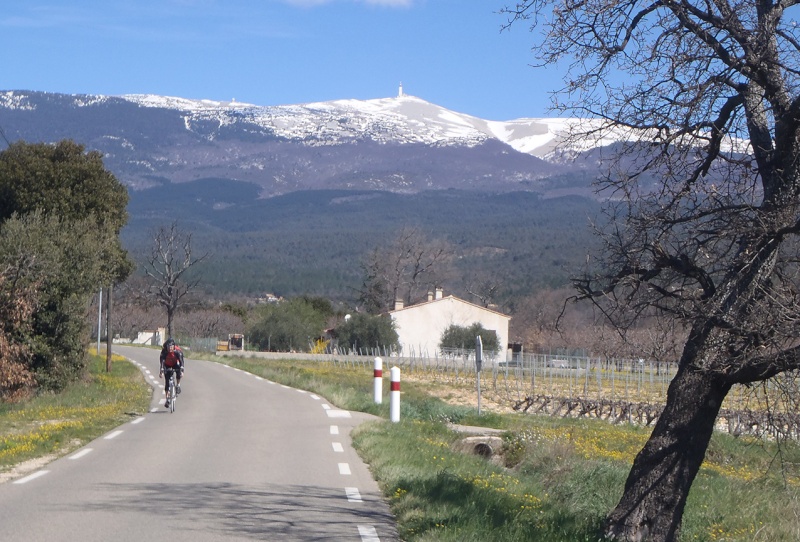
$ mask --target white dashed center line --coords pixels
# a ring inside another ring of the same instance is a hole
[[[353,487],[344,487],[347,498],[349,502],[358,503],[363,502],[360,493],[358,489]]]
[[[336,452],[340,452],[338,453],[344,452],[343,446],[341,443],[337,442],[333,442],[332,445],[333,451]]]
[[[338,435],[339,433],[339,429],[337,425],[331,425],[330,428],[330,434],[333,435]]]
[[[351,473],[350,467],[348,463],[340,463],[338,464],[339,472],[342,475],[350,475]]]
[[[361,537],[362,542],[381,542],[377,535],[377,532],[373,526],[359,525],[358,530]]]

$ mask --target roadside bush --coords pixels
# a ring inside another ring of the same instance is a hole
[[[466,327],[455,325],[449,326],[443,333],[440,342],[440,348],[445,349],[462,349],[475,350],[476,336],[481,336],[483,350],[487,352],[498,352],[500,348],[499,341],[497,334],[494,330],[487,330],[483,328],[482,324],[476,322],[470,326]]]
[[[399,347],[399,338],[394,326],[394,322],[389,316],[375,316],[362,313],[357,313],[336,328],[337,341],[340,347],[356,350],[374,348],[385,348],[394,349]]]
[[[258,310],[257,315],[248,330],[249,344],[262,351],[306,351],[310,349],[310,345],[322,334],[328,314],[320,310],[319,305],[307,298],[295,298],[281,303],[266,305]]]
[[[11,360],[12,353],[16,352],[17,363],[24,363],[27,371],[35,375],[37,385],[46,389],[58,390],[82,376],[86,369],[85,346],[89,339],[89,331],[85,316],[88,301],[103,275],[103,260],[96,257],[113,241],[113,235],[101,232],[93,221],[65,221],[36,212],[22,217],[15,216],[4,222],[0,228],[0,265],[10,280],[3,287],[13,289],[12,295],[2,298],[11,305],[0,309],[4,313],[16,310],[13,305],[22,302],[30,303],[29,322],[4,318],[4,330],[9,346],[6,354],[0,353],[5,360]],[[15,367],[13,363],[6,363],[7,368]],[[14,369],[18,377],[24,373]]]

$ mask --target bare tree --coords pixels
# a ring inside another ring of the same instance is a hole
[[[465,289],[467,293],[478,301],[480,305],[486,308],[496,303],[498,295],[504,285],[504,281],[495,272],[494,274],[487,271],[482,271],[471,275],[467,280],[465,285]]]
[[[185,330],[191,337],[215,337],[219,339],[225,338],[229,333],[238,333],[243,332],[245,326],[242,318],[226,310],[216,308],[214,309],[207,309],[193,310],[186,314],[181,316],[181,329]]]
[[[446,242],[439,240],[431,240],[419,229],[406,227],[401,230],[390,244],[384,247],[376,247],[367,257],[362,266],[364,274],[360,297],[368,312],[376,313],[393,309],[395,300],[399,299],[409,304],[425,294],[422,290],[426,288],[430,289],[436,286],[443,276],[452,251]]]
[[[176,311],[184,301],[186,296],[199,284],[199,278],[187,278],[186,274],[194,266],[208,257],[208,252],[199,257],[194,257],[191,244],[192,233],[181,231],[175,221],[169,226],[162,226],[154,233],[152,250],[145,266],[145,273],[150,279],[148,294],[165,310],[167,318],[167,335],[172,337],[173,327],[173,321]]]
[[[635,459],[619,503],[607,518],[605,534],[612,539],[630,541],[672,541],[678,538],[687,495],[701,465],[722,403],[734,385],[746,385],[783,375],[793,376],[800,367],[800,346],[797,339],[800,320],[800,262],[797,257],[800,216],[800,30],[788,14],[795,2],[668,0],[642,3],[635,0],[524,0],[504,8],[510,25],[523,19],[537,30],[533,52],[542,64],[566,66],[565,86],[555,92],[554,109],[592,120],[577,131],[584,137],[601,137],[609,130],[626,130],[631,140],[609,163],[599,185],[616,205],[609,204],[610,227],[604,229],[605,246],[597,261],[575,282],[581,298],[592,300],[618,328],[628,327],[653,308],[683,324],[686,334],[677,373],[669,388],[665,408],[649,439]],[[794,385],[795,377],[781,380]]]

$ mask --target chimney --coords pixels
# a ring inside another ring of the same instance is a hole
[[[404,303],[402,299],[396,299],[395,302],[394,306],[394,310],[399,310],[404,308]]]
[[[443,290],[441,287],[437,287],[435,291],[435,299],[438,299],[436,300],[442,299],[443,295]]]
[[[432,301],[434,295],[432,291],[428,291],[427,294],[427,301]]]

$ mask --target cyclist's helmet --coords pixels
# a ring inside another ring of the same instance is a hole
[[[164,349],[168,349],[171,345],[175,345],[175,343],[174,339],[170,337],[165,342],[163,346]]]

